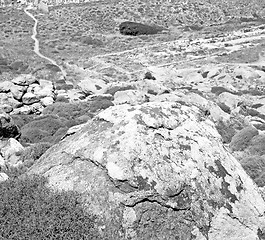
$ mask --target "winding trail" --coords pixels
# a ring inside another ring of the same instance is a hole
[[[24,9],[24,11],[29,17],[33,19],[35,23],[34,22],[33,33],[31,37],[34,41],[35,43],[34,47],[34,51],[39,57],[44,59],[48,61],[52,64],[58,67],[62,73],[62,74],[65,79],[66,75],[66,71],[60,66],[56,63],[56,61],[48,57],[47,57],[40,53],[39,45],[39,41],[36,37],[38,33],[37,32],[38,21],[28,10],[32,9],[32,6],[30,5]]]

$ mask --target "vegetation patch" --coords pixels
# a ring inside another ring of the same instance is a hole
[[[257,129],[251,126],[249,126],[236,133],[232,138],[230,145],[232,151],[240,151],[244,150],[249,146],[250,142],[254,136],[258,135],[259,133]]]
[[[94,228],[95,217],[91,214],[85,211],[83,207],[80,195],[72,191],[65,191],[59,192],[52,190],[47,187],[47,180],[43,177],[35,175],[11,179],[4,182],[0,183],[1,198],[0,199],[0,238],[8,240],[15,239],[41,239],[45,240],[52,239],[85,239],[99,239]]]

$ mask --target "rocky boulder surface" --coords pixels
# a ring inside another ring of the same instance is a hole
[[[114,239],[186,239],[209,240],[250,240],[263,239],[265,223],[264,213],[265,209],[265,203],[256,185],[245,172],[240,164],[227,150],[222,144],[221,137],[216,130],[214,125],[203,111],[196,107],[181,103],[166,102],[154,102],[131,106],[126,104],[110,107],[85,124],[77,131],[49,149],[30,169],[31,174],[41,174],[48,177],[50,187],[61,190],[70,190],[74,189],[81,193],[88,204],[88,208],[100,218],[97,224],[103,238]]]

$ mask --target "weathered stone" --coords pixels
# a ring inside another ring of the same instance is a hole
[[[218,97],[218,102],[225,104],[228,108],[229,106],[230,111],[234,109],[238,106],[238,104],[242,102],[242,98],[240,96],[232,94],[228,92],[225,92],[221,93]]]
[[[5,160],[0,154],[0,169],[2,169],[6,167]]]
[[[20,163],[19,162],[21,153],[24,151],[24,147],[15,139],[14,138],[10,138],[9,140],[1,144],[2,146],[0,152],[1,150],[1,154],[5,160],[9,165],[15,166]]]
[[[114,99],[113,103],[117,105],[122,104],[123,104],[127,103],[131,105],[135,105],[143,103],[147,101],[146,95],[142,92],[137,90],[126,90],[124,91],[120,91],[115,93],[114,98]]]
[[[7,92],[9,93],[0,93],[0,106],[6,104],[12,107],[12,108],[16,108],[22,106],[22,103],[13,98],[13,96],[11,92]]]
[[[28,105],[24,105],[24,106],[17,108],[13,110],[12,114],[20,114],[27,115],[32,113],[32,110],[30,106]]]
[[[22,97],[27,90],[27,87],[26,86],[14,85],[10,90],[13,96],[13,98],[19,101],[23,98]]]
[[[45,107],[54,103],[54,99],[51,97],[47,97],[49,96],[45,97],[40,100],[42,105]]]
[[[1,172],[0,175],[0,183],[5,181],[9,179],[8,175],[5,173]]]
[[[107,86],[104,80],[101,79],[87,78],[81,81],[77,84],[80,90],[86,94],[89,95],[91,94],[104,93],[107,87]]]
[[[214,124],[196,107],[190,107],[176,103],[162,102],[164,103],[145,103],[137,106],[121,105],[108,108],[89,121],[75,133],[49,149],[33,166],[30,170],[31,174],[37,173],[48,177],[49,185],[56,189],[75,190],[82,193],[89,209],[99,217],[98,226],[108,239],[181,239],[210,240],[250,240],[259,239],[265,226],[264,212],[265,208],[265,203],[256,185],[245,172],[239,162],[226,150],[221,142],[221,137],[216,130]]]
[[[25,86],[29,86],[29,85],[34,83],[38,81],[37,80],[33,75],[29,74],[23,74],[13,79],[12,82],[17,85]]]
[[[248,80],[252,80],[260,78],[260,76],[257,71],[256,72],[253,68],[249,67],[244,67],[238,66],[240,67],[236,67],[233,72],[235,77],[239,79]]]
[[[28,92],[24,94],[22,98],[22,100],[23,104],[30,105],[32,104],[40,101],[36,95],[30,92]]]
[[[14,85],[12,82],[8,81],[3,81],[5,82],[0,82],[0,93],[6,93],[10,91]]]

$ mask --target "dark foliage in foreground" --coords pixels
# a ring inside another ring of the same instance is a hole
[[[139,23],[127,21],[126,22],[122,22],[119,26],[120,33],[124,35],[130,35],[134,36],[143,35],[151,35],[156,34],[162,31],[163,29],[163,28],[156,26],[152,26],[140,23]]]
[[[39,239],[45,240],[46,239],[76,240],[85,239],[97,239],[94,224],[95,217],[85,211],[84,211],[80,197],[77,193],[70,191],[57,192],[52,190],[45,186],[47,182],[45,178],[35,175],[21,178],[14,178],[5,182],[0,183],[0,190],[1,194],[0,203],[0,239],[15,239],[19,240],[26,239],[32,240]]]

